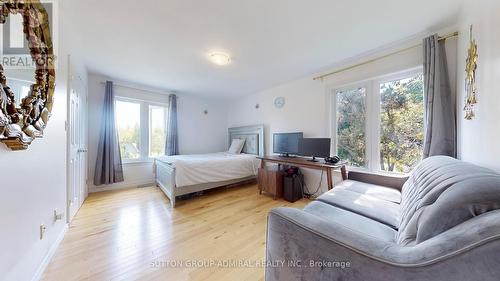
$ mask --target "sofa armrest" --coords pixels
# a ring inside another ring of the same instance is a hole
[[[404,175],[383,175],[365,172],[349,171],[348,175],[348,179],[371,184],[383,186],[401,190],[404,183],[408,180],[408,176]]]
[[[268,226],[266,250],[266,258],[268,265],[266,269],[266,280],[402,280],[411,277],[415,280],[474,280],[480,278],[484,280],[494,280],[500,273],[500,262],[497,254],[500,249],[500,227],[498,223],[500,212],[491,212],[471,220],[431,239],[415,246],[401,246],[393,242],[383,241],[335,223],[333,219],[328,221],[303,211],[289,208],[279,208],[271,211],[268,218]],[[463,272],[456,269],[465,264]],[[346,264],[350,265],[342,268],[341,264]]]

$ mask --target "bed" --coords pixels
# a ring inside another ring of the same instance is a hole
[[[264,125],[256,125],[254,126],[237,127],[228,129],[228,147],[234,139],[243,139],[246,141],[240,154],[231,154],[226,152],[192,155],[162,156],[155,159],[155,171],[156,183],[169,199],[173,208],[176,204],[176,197],[213,188],[235,184],[256,179],[259,163],[256,156],[264,156]]]

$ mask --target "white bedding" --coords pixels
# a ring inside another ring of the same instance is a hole
[[[158,157],[157,160],[163,162],[173,165],[176,170],[175,176],[176,182],[176,186],[179,187],[205,183],[225,181],[253,176],[257,176],[257,170],[259,162],[255,155],[243,154],[232,154],[225,152],[191,155],[164,156]]]

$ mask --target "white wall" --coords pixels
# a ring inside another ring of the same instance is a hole
[[[2,174],[2,196],[0,196],[0,223],[2,230],[0,237],[0,276],[4,276],[8,280],[30,280],[42,260],[65,227],[65,219],[56,223],[53,222],[53,212],[55,208],[62,211],[66,211],[66,137],[65,133],[66,107],[66,94],[62,68],[59,68],[58,84],[55,94],[55,102],[50,120],[46,129],[44,138],[35,140],[28,150],[15,152],[11,151],[2,144],[0,148],[0,170]],[[43,240],[39,240],[39,227],[43,222],[47,227],[46,236]],[[59,63],[63,63],[60,59]]]
[[[187,95],[178,94],[178,120],[179,150],[180,154],[189,154],[215,152],[225,151],[228,149],[227,144],[227,110],[225,102],[218,100],[210,100]],[[204,115],[204,110],[208,110],[208,114]]]
[[[216,100],[211,100],[183,94],[178,94],[178,118],[179,150],[181,154],[187,154],[216,152],[226,150],[227,136],[227,111],[223,102]],[[104,86],[102,82],[108,80],[115,81],[117,80],[97,74],[90,74],[89,79],[89,179],[88,185],[91,192],[148,185],[154,183],[154,178],[152,162],[138,163],[127,163],[123,165],[125,182],[105,186],[97,187],[93,185],[93,178],[100,130],[102,106],[104,97]],[[118,81],[114,89],[115,96],[122,96],[168,103],[168,91],[155,89],[140,85]],[[125,85],[130,87],[122,87],[118,85]],[[203,114],[206,109],[209,114]]]
[[[0,173],[1,181],[0,185],[2,193],[0,197],[0,225],[2,229],[0,233],[0,279],[18,281],[30,280],[40,274],[50,255],[66,230],[66,218],[55,223],[53,219],[53,212],[56,208],[60,211],[66,212],[66,134],[65,130],[66,110],[67,55],[73,47],[65,43],[69,39],[64,28],[65,18],[61,16],[59,20],[59,47],[57,63],[55,101],[51,117],[43,138],[35,140],[28,150],[13,152],[0,143]],[[39,240],[39,226],[43,223],[47,228],[44,240]],[[64,6],[61,2],[59,6],[59,14],[63,15]],[[83,78],[86,79],[86,71],[80,68],[79,70]]]
[[[461,159],[494,169],[500,172],[500,125],[499,121],[500,95],[500,38],[499,34],[500,22],[500,2],[496,0],[477,0],[475,1],[466,1],[460,20],[460,28],[461,36],[458,49],[459,75],[457,82],[459,93],[459,112],[458,121],[459,155]],[[464,120],[463,108],[465,97],[465,62],[467,55],[469,32],[469,27],[472,23],[474,29],[473,33],[478,45],[479,57],[477,75],[478,103],[476,107],[476,118],[471,121]]]
[[[332,89],[351,83],[419,67],[423,64],[422,53],[422,48],[418,47],[397,55],[326,78],[322,81],[313,81],[312,75],[269,89],[262,91],[238,100],[233,100],[229,105],[228,126],[238,126],[259,123],[264,123],[266,137],[265,144],[266,154],[272,154],[272,134],[278,132],[286,132],[303,131],[305,137],[331,137],[330,132],[331,125],[330,120],[330,94]],[[349,65],[385,54],[386,53],[420,43],[420,39],[418,39],[388,47],[382,50],[374,52],[368,56],[344,62],[345,65]],[[447,49],[450,68],[450,77],[453,86],[456,80],[456,39],[450,39],[447,43]],[[305,170],[306,183],[311,191],[316,191],[320,178],[320,172]],[[280,96],[285,97],[286,101],[285,107],[281,109],[275,108],[273,104],[274,99]],[[322,190],[326,191],[326,177],[323,177]],[[447,34],[448,30],[438,32],[442,34]],[[259,104],[259,109],[255,108],[255,104]]]

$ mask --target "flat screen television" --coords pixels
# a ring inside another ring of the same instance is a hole
[[[299,140],[303,138],[303,132],[297,132],[295,133],[275,133],[273,136],[273,152],[279,154],[283,156],[298,155],[299,153]]]
[[[302,156],[313,157],[312,161],[316,161],[315,157],[322,158],[330,157],[331,138],[303,138],[299,140],[299,155]]]

